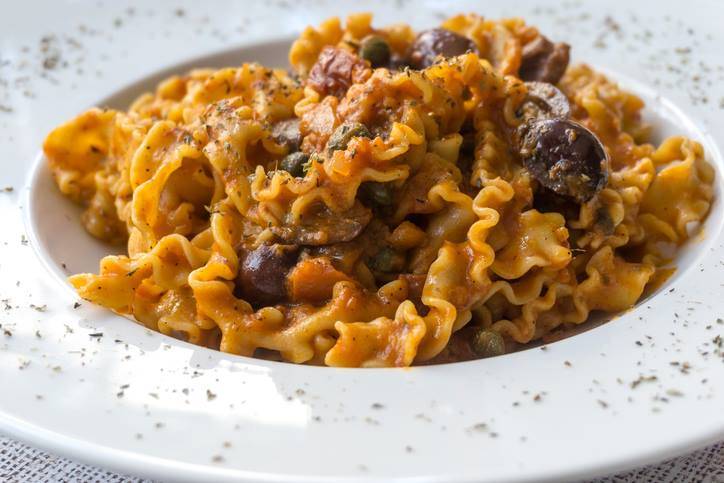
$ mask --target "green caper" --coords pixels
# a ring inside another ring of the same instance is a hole
[[[389,247],[382,247],[370,261],[371,268],[379,272],[388,273],[399,272],[404,268],[405,260],[404,255]]]
[[[309,156],[302,152],[298,151],[289,154],[281,161],[280,168],[288,172],[293,176],[298,177],[304,177],[304,165],[309,160]]]
[[[382,37],[375,35],[367,35],[361,42],[359,50],[359,54],[361,58],[369,61],[373,68],[383,66],[388,64],[390,59],[391,54],[389,45]]]
[[[350,140],[355,137],[364,137],[371,138],[372,136],[370,132],[365,125],[357,122],[345,122],[336,129],[330,137],[327,143],[327,151],[331,153],[338,150],[345,150]]]
[[[393,202],[393,188],[389,184],[377,182],[366,182],[361,184],[359,189],[360,195],[363,201],[368,201],[371,205],[386,206],[390,206]]]
[[[501,355],[505,353],[505,342],[502,336],[496,332],[482,329],[475,332],[471,340],[471,346],[475,353],[483,357],[491,357]]]

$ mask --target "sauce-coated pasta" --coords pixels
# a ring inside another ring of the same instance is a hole
[[[279,358],[296,363],[376,367],[462,360],[501,354],[535,340],[553,338],[588,319],[591,311],[618,312],[632,307],[670,259],[670,250],[687,240],[692,222],[703,222],[712,201],[714,173],[698,142],[677,135],[653,146],[640,116],[644,103],[586,65],[568,66],[569,45],[551,41],[519,19],[493,20],[463,14],[446,20],[440,28],[416,33],[406,24],[373,29],[370,14],[351,15],[344,25],[335,17],[304,31],[290,49],[291,72],[251,63],[218,70],[199,70],[170,78],[134,102],[128,110],[92,109],[50,132],[43,146],[61,193],[86,207],[81,221],[90,234],[107,242],[127,244],[127,255],[104,257],[98,274],[76,274],[69,279],[82,298],[134,317],[145,326],[172,336],[234,354]]]

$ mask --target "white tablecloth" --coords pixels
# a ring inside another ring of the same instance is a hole
[[[50,454],[0,435],[0,482],[7,483],[105,482],[148,482],[143,479],[110,472],[99,468],[78,463]],[[650,466],[624,473],[595,480],[595,483],[724,483],[724,442],[690,454],[656,465]]]

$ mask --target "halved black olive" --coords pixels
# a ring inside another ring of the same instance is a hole
[[[446,58],[464,54],[469,51],[478,53],[475,43],[466,37],[442,28],[436,28],[421,32],[412,45],[409,52],[408,59],[410,66],[416,69],[423,69],[434,64],[439,56]]]
[[[565,94],[552,84],[545,82],[531,81],[525,83],[527,90],[527,96],[517,111],[517,115],[527,121],[534,119],[567,118],[570,116],[570,103]]]
[[[290,152],[299,150],[302,142],[302,136],[300,130],[300,124],[301,120],[298,118],[291,118],[276,122],[272,127],[271,132],[271,137],[277,143],[286,146]]]
[[[249,251],[242,250],[240,254],[240,263],[235,288],[235,293],[255,307],[280,303],[287,299],[286,279],[289,271],[296,263],[298,249],[295,245],[263,244],[257,248]]]
[[[519,70],[519,77],[525,81],[540,81],[555,84],[559,81],[564,74],[569,63],[570,51],[570,46],[565,43],[553,43],[545,37],[541,35],[524,46],[522,50],[521,66]]]
[[[519,146],[521,159],[524,165],[534,178],[545,187],[560,195],[569,197],[580,203],[588,201],[606,185],[608,178],[608,158],[605,148],[595,134],[576,122],[564,119],[533,120],[522,127],[523,135]]]

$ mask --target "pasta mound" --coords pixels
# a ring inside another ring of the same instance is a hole
[[[91,235],[107,242],[127,244],[127,255],[104,257],[98,274],[77,274],[69,280],[83,298],[134,318],[147,327],[187,341],[235,354],[330,366],[373,367],[456,361],[502,354],[535,340],[552,341],[588,319],[591,311],[616,312],[628,309],[666,272],[672,249],[688,239],[692,222],[703,222],[711,206],[714,173],[698,142],[677,135],[653,146],[640,115],[644,103],[585,65],[568,67],[568,45],[554,44],[520,19],[490,20],[474,15],[458,15],[443,22],[442,28],[417,34],[407,24],[373,29],[369,14],[356,14],[342,23],[335,17],[304,31],[290,49],[291,72],[251,63],[235,68],[198,70],[163,81],[154,92],[142,95],[125,111],[93,108],[50,132],[43,146],[60,192],[85,207],[81,222]],[[563,132],[559,145],[545,142]],[[588,140],[585,150],[574,143]]]

